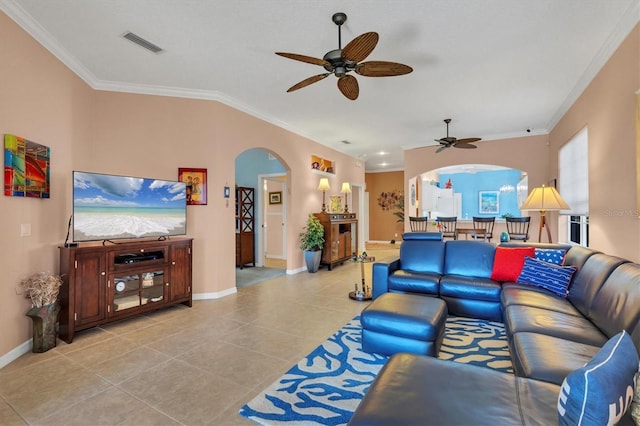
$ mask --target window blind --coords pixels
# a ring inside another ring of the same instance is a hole
[[[557,189],[570,208],[569,210],[564,210],[560,212],[561,214],[574,215],[589,215],[588,156],[588,130],[585,128],[577,134],[559,150],[559,184]]]

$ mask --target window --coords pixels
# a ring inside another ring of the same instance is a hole
[[[571,209],[561,212],[561,229],[566,227],[566,241],[588,247],[589,190],[588,177],[588,131],[586,127],[575,136],[559,150],[559,192]]]

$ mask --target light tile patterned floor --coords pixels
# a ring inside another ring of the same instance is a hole
[[[291,366],[362,310],[366,303],[351,300],[346,296],[360,280],[360,265],[348,262],[329,271],[325,268],[314,274],[304,273],[280,277],[240,290],[234,295],[215,300],[195,301],[192,308],[179,306],[79,333],[72,344],[59,343],[56,348],[43,354],[26,354],[0,370],[0,425],[256,425],[237,415],[239,408],[285,372]],[[378,261],[398,255],[397,249],[371,251]],[[366,264],[369,277],[371,264]]]

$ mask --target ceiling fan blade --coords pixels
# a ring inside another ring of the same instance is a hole
[[[325,60],[313,57],[297,54],[281,52],[274,52],[278,55],[283,57],[316,65],[323,66],[330,66],[330,64]]]
[[[359,93],[359,86],[357,81],[355,77],[351,75],[346,75],[339,78],[338,83],[338,87],[344,96],[351,100],[357,100]]]
[[[447,145],[442,145],[442,146],[438,148],[435,152],[436,154],[439,153],[444,150],[450,147]]]
[[[305,87],[309,85],[319,81],[327,77],[328,76],[332,74],[330,73],[323,73],[325,74],[321,74],[310,77],[296,84],[288,89],[287,92],[291,92]]]
[[[455,142],[458,143],[464,144],[476,142],[481,140],[481,138],[466,138],[464,139],[459,139]]]
[[[406,65],[394,62],[380,61],[370,61],[357,65],[354,71],[360,75],[371,77],[377,77],[396,76],[410,73],[414,70]]]
[[[379,37],[376,32],[367,32],[357,37],[347,44],[342,50],[342,56],[344,59],[358,63],[365,59],[373,50],[376,47]]]
[[[454,149],[455,148],[468,149],[476,149],[477,147],[477,146],[470,143],[461,143],[457,142],[453,144]]]

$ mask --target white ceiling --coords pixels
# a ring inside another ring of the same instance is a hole
[[[434,139],[446,136],[443,119],[451,117],[450,135],[460,138],[483,137],[478,148],[491,139],[546,133],[557,122],[640,18],[640,0],[384,0],[57,0],[0,0],[0,8],[95,89],[169,95],[218,100],[362,160],[367,171],[403,169],[403,149],[435,145]],[[403,76],[380,78],[357,76],[361,94],[356,101],[347,100],[338,90],[333,76],[294,92],[286,93],[287,88],[306,78],[324,72],[321,67],[276,56],[273,52],[282,51],[321,58],[325,53],[338,47],[337,27],[330,19],[335,12],[345,12],[349,17],[342,30],[342,45],[368,30],[380,33],[380,41],[367,60],[382,60],[409,64],[415,71]],[[166,50],[155,55],[121,37],[129,30]]]

